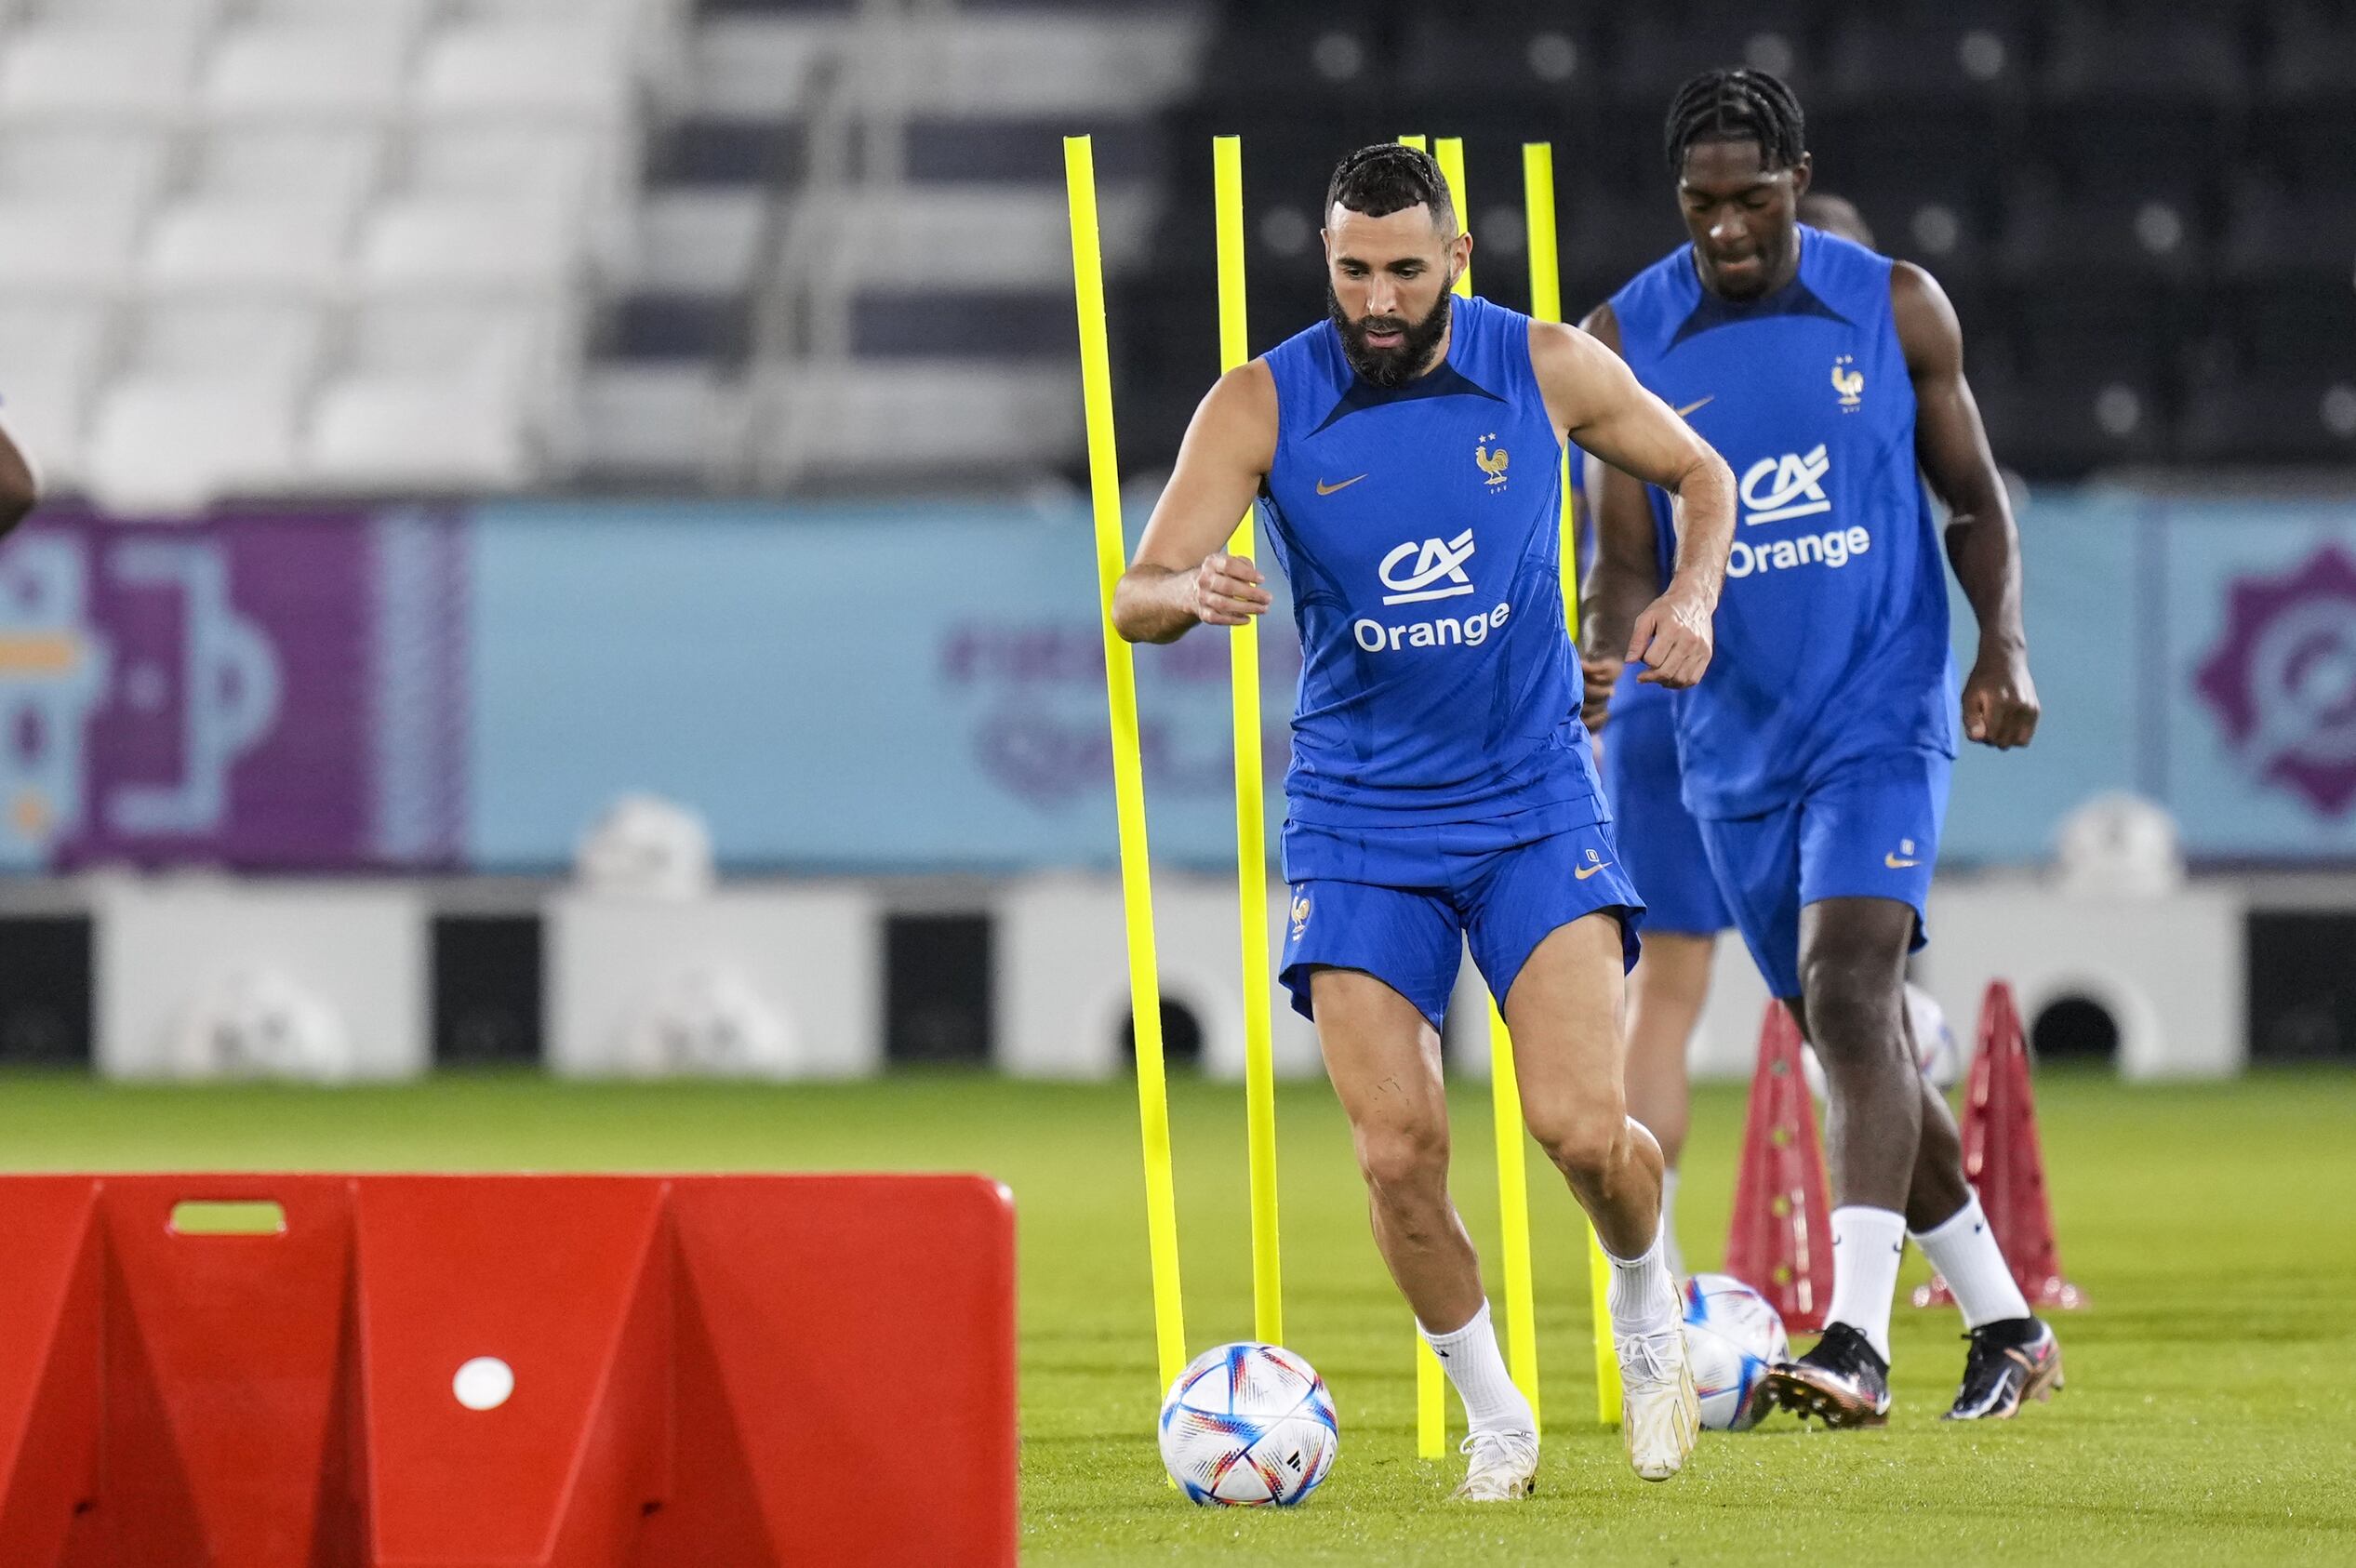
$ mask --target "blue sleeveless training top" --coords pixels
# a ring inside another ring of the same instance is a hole
[[[1559,582],[1560,443],[1543,402],[1529,352],[1529,318],[1476,298],[1456,299],[1446,360],[1405,387],[1386,392],[1358,379],[1347,362],[1338,328],[1324,321],[1266,354],[1276,386],[1281,432],[1260,500],[1273,549],[1291,587],[1304,652],[1286,790],[1293,821],[1333,828],[1472,821],[1545,809],[1543,819],[1516,816],[1519,832],[1564,831],[1604,816],[1578,705]]]
[[[1738,485],[1738,516],[1710,671],[1674,704],[1688,806],[1705,817],[1751,817],[1804,796],[1813,779],[1858,756],[1905,750],[1955,752],[1947,590],[1938,538],[1914,456],[1916,403],[1890,304],[1891,260],[1851,242],[1802,226],[1799,276],[1771,296],[1747,304],[1721,300],[1701,288],[1687,245],[1646,269],[1612,299],[1625,358],[1642,382],[1675,408],[1727,459]],[[1654,489],[1650,498],[1664,550],[1670,527],[1668,498]]]

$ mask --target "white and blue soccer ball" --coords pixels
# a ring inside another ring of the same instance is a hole
[[[1711,1430],[1742,1431],[1756,1426],[1771,1408],[1765,1382],[1769,1369],[1790,1353],[1787,1333],[1777,1310],[1753,1288],[1730,1275],[1704,1273],[1686,1281],[1683,1296],[1687,1358],[1698,1398],[1701,1427]]]
[[[1302,1358],[1280,1347],[1249,1341],[1218,1346],[1196,1358],[1172,1384],[1160,1412],[1159,1445],[1167,1472],[1190,1499],[1200,1505],[1288,1506],[1302,1502],[1328,1475],[1338,1450],[1338,1423],[1331,1397],[1322,1378]]]

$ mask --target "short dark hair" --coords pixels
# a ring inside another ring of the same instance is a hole
[[[1403,143],[1386,142],[1362,148],[1343,158],[1336,167],[1329,184],[1324,215],[1337,205],[1368,217],[1384,217],[1422,204],[1431,207],[1436,226],[1444,233],[1456,229],[1457,217],[1445,178],[1434,158],[1426,152]]]
[[[1671,177],[1682,177],[1685,155],[1694,143],[1707,141],[1755,141],[1761,149],[1762,166],[1769,170],[1796,167],[1805,155],[1804,113],[1790,87],[1770,73],[1744,68],[1709,70],[1688,80],[1676,93],[1668,114],[1665,137],[1667,161]]]

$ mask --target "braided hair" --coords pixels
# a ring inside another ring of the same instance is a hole
[[[1709,70],[1688,80],[1674,96],[1666,122],[1665,149],[1671,177],[1682,176],[1686,153],[1696,142],[1752,140],[1759,145],[1763,169],[1796,168],[1804,155],[1803,112],[1793,93],[1780,79],[1766,72],[1745,68]]]
[[[1455,232],[1457,219],[1447,183],[1435,159],[1425,152],[1401,143],[1384,142],[1362,148],[1340,160],[1330,180],[1324,211],[1330,213],[1336,204],[1366,217],[1380,218],[1421,205],[1430,206],[1437,228],[1444,235]]]

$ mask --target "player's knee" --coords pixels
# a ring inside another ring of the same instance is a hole
[[[1608,1107],[1587,1106],[1568,1107],[1530,1117],[1532,1136],[1564,1176],[1576,1185],[1603,1185],[1626,1160],[1631,1135],[1625,1116],[1616,1105]]]
[[[1405,1199],[1445,1190],[1449,1148],[1445,1123],[1409,1123],[1362,1132],[1357,1141],[1360,1166],[1367,1185],[1378,1198],[1392,1197]]]
[[[1896,1062],[1905,1056],[1901,982],[1881,964],[1833,957],[1809,962],[1803,976],[1807,1016],[1813,1045],[1829,1063],[1846,1064],[1887,1057]]]

